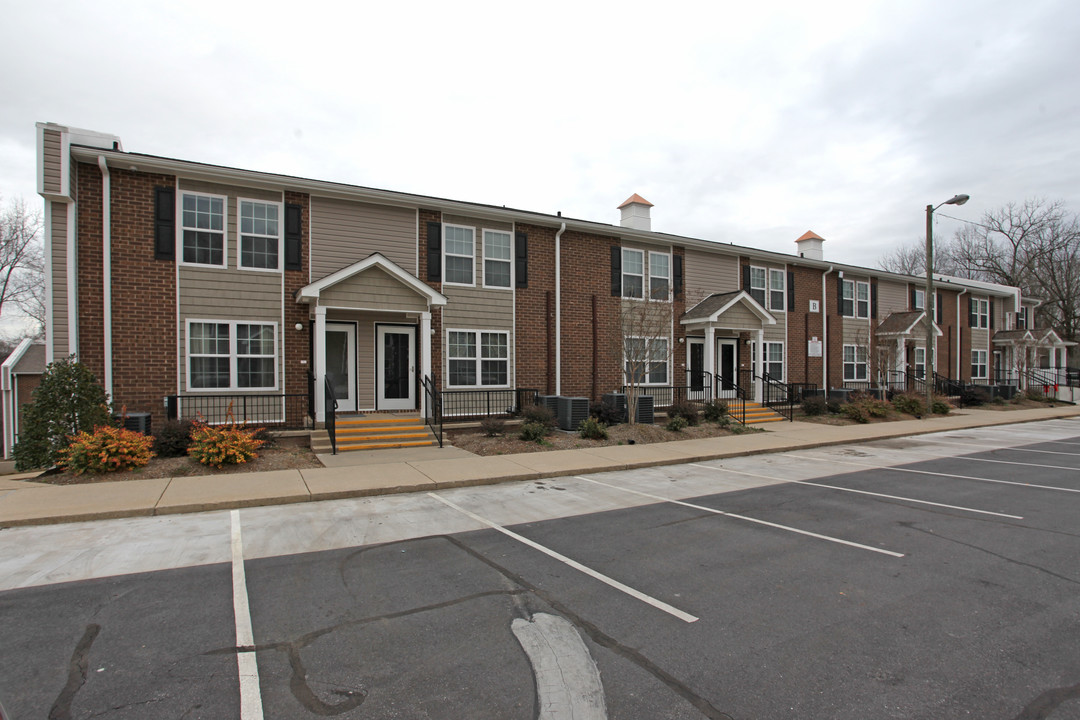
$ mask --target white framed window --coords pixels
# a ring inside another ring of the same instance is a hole
[[[220,267],[226,267],[226,240],[225,221],[227,210],[227,197],[182,191],[179,195],[181,221],[179,225],[181,251],[180,256],[182,264],[201,265]]]
[[[786,311],[786,278],[784,270],[769,269],[768,273],[769,277],[769,302],[768,309],[772,311]]]
[[[187,386],[189,390],[273,390],[277,388],[276,323],[210,320],[187,320],[188,359],[187,368]]]
[[[867,348],[863,346],[851,345],[843,345],[843,379],[846,381],[864,381],[868,379],[868,375]]]
[[[915,289],[913,292],[913,310],[922,310],[925,306],[925,290]]]
[[[512,240],[511,233],[507,231],[491,230],[484,229],[482,234],[483,240],[483,250],[484,266],[483,287],[488,288],[498,288],[509,289],[512,284]]]
[[[644,251],[622,248],[622,297],[627,298],[640,299],[644,297]]]
[[[667,338],[655,338],[625,337],[624,342],[624,362],[625,380],[627,384],[642,385],[666,385],[668,381],[668,372],[669,346]]]
[[[471,227],[444,224],[443,228],[444,238],[444,268],[443,277],[445,284],[474,286],[475,248],[475,229]]]
[[[449,330],[447,336],[447,386],[452,387],[509,387],[509,333],[501,331]]]
[[[982,299],[972,299],[972,309],[971,328],[989,328],[989,304],[988,300]]]
[[[856,282],[856,317],[861,318],[870,318],[870,284],[866,282]]]
[[[670,299],[671,277],[671,256],[665,253],[649,252],[649,271],[650,299],[660,301],[666,301]]]
[[[855,282],[848,280],[841,280],[841,315],[847,317],[854,317],[855,313]]]
[[[245,269],[280,271],[281,267],[281,205],[278,203],[239,199],[240,227],[239,231],[237,267]]]
[[[763,372],[769,376],[772,380],[779,382],[784,382],[784,342],[764,342],[764,351]],[[755,373],[757,365],[757,343],[751,343],[751,365]]]
[[[1016,313],[1016,329],[1027,329],[1027,320],[1028,308],[1022,307],[1020,311]]]
[[[749,274],[750,285],[749,290],[750,295],[764,308],[766,305],[766,268],[751,266]]]
[[[971,364],[971,379],[985,379],[988,377],[987,350],[973,350]]]
[[[914,376],[917,378],[925,378],[926,374],[926,352],[924,347],[916,347],[914,350]]]

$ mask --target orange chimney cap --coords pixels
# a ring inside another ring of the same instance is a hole
[[[649,202],[636,193],[633,194],[616,209],[621,209],[626,206],[632,204],[642,204],[651,207],[654,205]]]

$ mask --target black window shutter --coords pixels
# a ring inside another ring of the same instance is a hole
[[[155,259],[171,260],[175,258],[176,233],[175,224],[175,189],[168,187],[155,187],[155,206],[154,253]]]
[[[913,286],[910,289],[910,308],[913,310],[917,309],[917,303],[916,290]]]
[[[942,324],[943,318],[943,307],[942,296],[940,292],[936,292],[935,303],[935,309],[936,321],[939,325]]]
[[[994,330],[994,303],[993,299],[989,299],[989,328]]]
[[[515,232],[515,271],[516,275],[515,282],[516,287],[525,289],[528,285],[528,238],[526,233],[520,232]]]
[[[790,312],[795,310],[795,275],[793,271],[788,271],[787,276],[787,291],[788,295],[787,304],[787,310]]]
[[[302,206],[295,204],[287,204],[285,208],[285,233],[284,264],[285,270],[302,270]]]
[[[673,270],[673,295],[676,299],[682,294],[683,288],[683,256],[679,255],[674,255],[673,258],[674,263]]]
[[[442,253],[441,234],[441,223],[437,222],[427,222],[427,281],[441,282],[441,257]]]
[[[611,246],[610,250],[611,264],[610,274],[611,286],[611,295],[615,297],[621,296],[622,291],[621,284],[621,246]]]
[[[973,328],[978,327],[977,306],[977,303],[975,299],[969,297],[969,326]]]
[[[743,266],[742,273],[742,289],[749,293],[751,288],[750,273],[750,268],[747,264],[747,266]]]
[[[877,319],[878,315],[878,288],[877,283],[871,283],[871,318]]]
[[[844,303],[844,280],[840,277],[838,280],[838,290],[837,294],[838,302],[838,313],[843,317],[845,308]]]

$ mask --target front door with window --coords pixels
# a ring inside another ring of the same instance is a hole
[[[718,398],[732,398],[736,396],[737,378],[737,339],[717,339],[717,360]]]
[[[326,322],[326,377],[335,396],[338,412],[355,412],[357,408],[356,359],[356,323],[338,323]]]
[[[378,325],[376,335],[376,364],[377,410],[412,410],[416,408],[416,397],[415,326]]]

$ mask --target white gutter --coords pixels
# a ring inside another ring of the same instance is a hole
[[[46,365],[54,361],[54,341],[55,325],[53,311],[53,295],[54,291],[53,274],[53,250],[52,205],[53,201],[46,199],[44,217],[44,251],[43,255],[45,292],[44,299],[45,319]]]
[[[103,220],[102,231],[103,289],[102,293],[103,309],[104,380],[104,389],[111,402],[113,397],[112,328],[111,305],[111,215],[110,211],[111,185],[111,178],[105,157],[99,154],[98,164],[102,174],[102,214]]]
[[[828,376],[827,372],[828,366],[828,322],[827,318],[828,314],[827,301],[827,276],[834,270],[831,264],[822,276],[822,301],[821,310],[823,317],[822,355],[823,369],[823,377],[822,386],[825,398],[828,399]],[[838,286],[838,292],[842,292],[842,286]]]
[[[567,228],[564,221],[555,236],[555,332],[556,336],[555,343],[555,395],[561,395],[561,237]]]
[[[32,339],[25,337],[0,367],[0,389],[2,389],[3,435],[3,455],[6,459],[11,456],[15,442],[16,426],[17,389],[12,373],[13,369],[23,357],[32,344]]]
[[[961,314],[960,306],[961,308],[960,298],[967,292],[967,288],[963,288],[957,296],[957,311],[956,315],[957,343],[956,379],[959,381],[961,377],[961,365],[962,359],[961,348],[961,326],[960,322]],[[988,364],[990,359],[988,356]]]
[[[76,231],[77,219],[75,202],[66,203],[67,225],[66,275],[67,293],[68,348],[65,357],[69,355],[78,355],[79,346],[78,313],[77,252]]]

